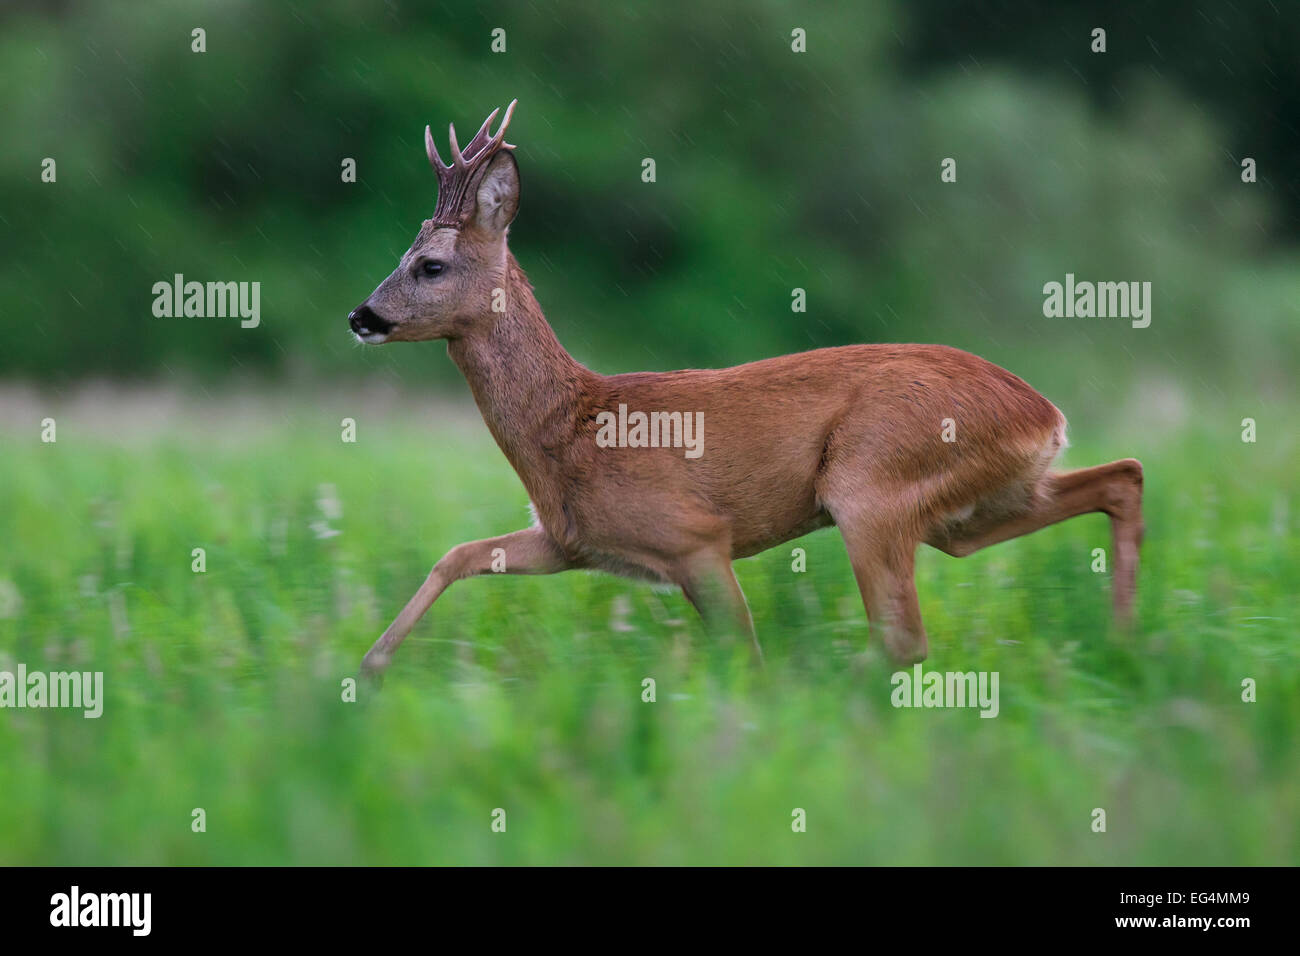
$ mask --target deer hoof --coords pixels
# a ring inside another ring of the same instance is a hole
[[[368,653],[362,660],[359,671],[360,681],[370,687],[377,690],[382,686],[384,673],[388,667],[389,659],[387,655],[375,655]]]

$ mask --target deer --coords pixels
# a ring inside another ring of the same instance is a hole
[[[1132,620],[1141,537],[1143,466],[1132,458],[1066,472],[1051,469],[1067,440],[1062,412],[1020,377],[971,353],[939,344],[863,344],[827,347],[726,368],[600,375],[576,361],[557,339],[506,240],[519,207],[520,179],[513,146],[504,140],[518,100],[511,102],[494,134],[495,109],[462,151],[449,124],[450,163],[444,163],[426,126],[426,153],[438,179],[435,209],[391,274],[349,316],[350,331],[364,344],[446,340],[448,355],[463,374],[484,422],[529,495],[533,522],[524,530],[456,545],[434,564],[423,583],[362,659],[361,676],[381,679],[399,645],[434,602],[456,581],[494,571],[542,575],[579,568],[678,587],[711,633],[730,634],[748,643],[760,668],[763,652],[732,563],[825,527],[839,528],[866,612],[870,635],[898,665],[918,663],[929,653],[914,580],[915,554],[922,543],[958,558],[1080,515],[1105,513],[1112,536],[1112,599],[1115,624],[1126,628]],[[690,458],[670,442],[602,442],[600,430],[621,406],[646,413],[675,409],[698,416],[702,453]]]

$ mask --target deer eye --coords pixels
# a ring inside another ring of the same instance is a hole
[[[438,275],[443,271],[444,263],[434,260],[424,260],[419,267],[420,274],[427,277],[433,277]]]

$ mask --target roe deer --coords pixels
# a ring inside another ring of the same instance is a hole
[[[439,180],[436,209],[394,271],[349,317],[351,330],[364,343],[445,339],[488,427],[532,498],[534,526],[502,536],[458,545],[447,553],[361,662],[363,675],[378,677],[415,623],[453,581],[490,571],[503,554],[506,573],[547,574],[575,568],[596,569],[678,585],[708,624],[737,628],[762,656],[732,562],[828,525],[840,528],[873,633],[897,662],[924,660],[928,649],[913,579],[914,551],[923,542],[957,557],[1081,514],[1104,511],[1111,522],[1114,614],[1124,624],[1131,616],[1142,527],[1142,466],[1134,458],[1061,474],[1048,469],[1065,442],[1065,419],[1057,408],[1020,378],[972,354],[937,345],[859,345],[815,350],[724,369],[601,375],[587,369],[564,350],[543,316],[527,278],[507,247],[507,231],[518,209],[520,176],[505,134],[515,102],[492,135],[494,111],[462,152],[450,128],[451,165],[444,164],[426,127],[427,154]],[[621,408],[701,415],[708,435],[697,458],[670,447],[609,447],[598,441],[601,415]]]

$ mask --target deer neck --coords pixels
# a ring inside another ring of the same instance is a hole
[[[597,377],[573,358],[557,340],[533,294],[531,285],[511,253],[507,253],[505,268],[506,310],[469,332],[449,341],[448,352],[467,380],[476,403],[491,433],[535,500],[543,493],[545,480],[563,456],[559,453],[575,436],[581,396]]]

